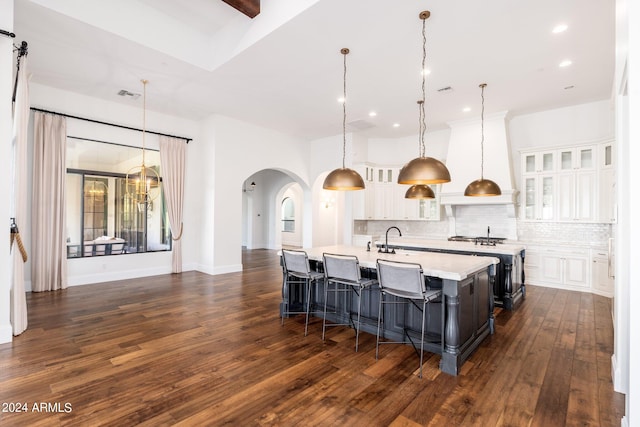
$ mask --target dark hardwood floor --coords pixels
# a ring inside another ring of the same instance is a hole
[[[213,276],[193,272],[69,288],[61,292],[28,294],[29,329],[11,343],[0,345],[0,426],[186,425],[281,426],[305,425],[394,426],[579,426],[619,426],[624,409],[624,396],[613,392],[610,376],[613,341],[610,299],[589,294],[529,286],[525,303],[515,312],[496,310],[496,334],[488,338],[465,364],[457,378],[438,371],[439,356],[427,354],[423,380],[417,377],[418,358],[410,346],[382,346],[380,359],[375,361],[375,336],[363,332],[358,353],[353,352],[354,331],[344,327],[329,328],[327,341],[321,341],[321,320],[313,319],[308,337],[303,336],[304,318],[288,318],[281,327],[278,309],[281,296],[281,272],[275,250],[245,251],[245,272]]]

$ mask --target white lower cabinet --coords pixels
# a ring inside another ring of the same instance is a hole
[[[527,246],[525,261],[525,275],[527,284],[555,287],[566,289],[583,290],[587,290],[591,287],[590,266],[590,254],[589,249],[575,248],[564,248],[536,246],[532,247]]]
[[[607,250],[597,249],[592,249],[592,266],[591,283],[593,292],[608,297],[613,297],[614,293],[614,280],[612,274],[609,255]]]

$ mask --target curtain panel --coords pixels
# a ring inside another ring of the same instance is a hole
[[[162,175],[162,186],[164,193],[172,235],[173,242],[172,251],[172,273],[178,273],[182,272],[182,250],[183,218],[184,186],[186,147],[186,141],[176,138],[165,136],[160,136],[160,142],[161,169]]]
[[[31,239],[32,255],[32,288],[34,292],[50,291],[67,288],[66,254],[65,199],[66,161],[66,117],[46,113],[36,112],[34,116],[34,135],[32,213],[32,234]]]
[[[24,236],[29,234],[24,232],[28,229],[27,213],[27,203],[28,195],[27,182],[28,178],[27,139],[30,111],[28,78],[27,71],[27,55],[20,57],[13,121],[13,159],[11,175],[13,180],[12,197],[13,201],[12,212],[16,224]],[[15,242],[12,248],[12,282],[10,296],[10,318],[14,335],[19,335],[27,329],[28,323],[27,308],[24,281],[25,273],[25,262]]]

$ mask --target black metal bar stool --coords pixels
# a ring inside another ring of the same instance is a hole
[[[352,326],[356,332],[355,351],[358,351],[361,316],[362,292],[378,282],[376,279],[361,278],[359,262],[356,256],[333,254],[323,253],[323,260],[325,275],[325,287],[324,306],[323,329],[322,337],[324,341],[325,335],[326,327],[331,326]],[[329,292],[334,292],[336,298],[334,304],[337,309],[337,296],[341,293],[349,293],[354,292],[357,296],[358,300],[357,315],[357,319],[354,323],[351,314],[351,303],[352,299],[347,296],[349,302],[348,306],[349,323],[337,323],[327,324],[326,319],[328,295]]]
[[[376,344],[376,359],[378,359],[379,344],[407,344],[407,341],[380,341],[380,329],[385,304],[412,304],[420,310],[422,314],[420,348],[419,354],[420,360],[419,377],[422,378],[422,372],[424,345],[425,340],[426,308],[427,304],[442,296],[442,290],[427,290],[421,264],[377,259],[377,265],[378,279],[381,291],[379,308]],[[403,325],[403,333],[409,340],[418,353],[417,348],[407,331],[407,327]],[[396,298],[388,299],[389,295]],[[441,348],[443,343],[441,338]],[[444,308],[441,313],[444,314]]]
[[[305,336],[307,335],[311,300],[311,285],[319,281],[324,279],[324,273],[313,271],[310,268],[309,260],[306,252],[299,250],[282,249],[283,273],[283,287],[282,294],[283,298],[282,321],[282,325],[284,325],[284,317],[293,314],[301,314],[306,313],[305,326]],[[294,285],[301,286],[306,296],[306,307],[305,311],[290,311],[289,296],[289,285]]]

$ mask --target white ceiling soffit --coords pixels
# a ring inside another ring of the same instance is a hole
[[[22,0],[15,2],[15,39],[29,41],[30,82],[131,106],[139,106],[140,102],[116,95],[120,89],[140,92],[140,78],[149,79],[147,106],[149,110],[197,120],[217,113],[307,140],[342,134],[342,105],[336,101],[342,95],[342,47],[348,47],[347,122],[373,124],[357,132],[370,138],[398,139],[418,133],[417,101],[420,95],[422,45],[420,11],[427,9],[432,13],[426,24],[427,41],[426,116],[427,132],[445,128],[447,122],[480,117],[479,83],[488,83],[485,114],[508,110],[512,116],[611,98],[615,48],[615,2],[598,0],[489,0],[431,0],[263,0],[260,14],[252,20],[221,1],[195,0],[180,2],[173,0]],[[566,33],[552,34],[552,28],[561,22],[569,25]],[[574,62],[570,67],[557,67],[564,58]],[[445,94],[436,90],[449,86],[454,89]]]
[[[173,0],[82,0],[28,0],[31,2],[61,14],[180,60],[208,71],[212,71],[264,37],[315,3],[320,0],[292,0],[264,1],[259,16],[252,19],[220,0],[192,0],[181,2]]]

